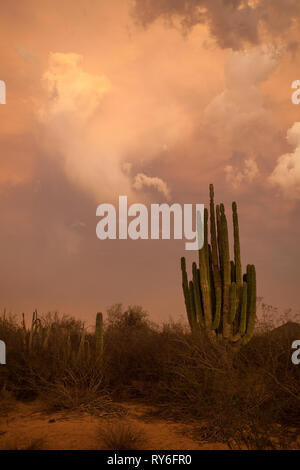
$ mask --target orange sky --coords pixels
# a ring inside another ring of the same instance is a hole
[[[300,107],[291,103],[291,82],[300,78],[299,22],[300,8],[298,0],[227,0],[187,0],[183,2],[167,0],[108,1],[90,0],[11,0],[0,7],[1,79],[7,83],[7,105],[0,105],[0,206],[1,210],[0,253],[0,307],[13,311],[56,310],[91,319],[95,312],[117,302],[143,305],[157,321],[184,314],[179,265],[180,256],[184,253],[184,241],[99,241],[96,237],[96,208],[99,203],[116,201],[119,195],[126,194],[131,202],[151,203],[164,202],[169,194],[171,202],[207,203],[208,183],[215,183],[216,199],[229,204],[233,199],[238,201],[243,261],[257,264],[258,295],[279,308],[300,309],[298,293],[300,270],[299,234],[300,154]],[[136,184],[141,173],[144,184]]]

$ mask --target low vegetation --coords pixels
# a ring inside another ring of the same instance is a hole
[[[249,343],[234,350],[223,342],[212,341],[200,331],[191,333],[184,325],[177,323],[160,326],[151,323],[141,307],[131,307],[125,310],[118,304],[108,310],[103,330],[103,350],[100,358],[96,343],[97,334],[85,330],[83,322],[53,314],[40,319],[35,312],[32,326],[28,329],[24,322],[19,323],[13,318],[2,315],[0,319],[0,336],[7,344],[7,365],[0,368],[0,396],[2,415],[9,412],[12,399],[25,401],[39,399],[48,410],[79,410],[92,412],[111,409],[119,401],[139,400],[155,407],[160,416],[182,421],[194,421],[199,427],[198,439],[226,442],[231,448],[293,448],[300,426],[300,368],[291,363],[291,342],[300,337],[299,324],[290,322],[278,328],[269,328],[265,320]],[[129,430],[115,435],[129,436]],[[114,440],[113,429],[107,439]]]
[[[131,425],[127,423],[121,422],[109,424],[105,427],[101,426],[98,433],[99,441],[102,450],[137,450],[141,449],[145,441],[145,437],[142,431],[136,429]]]

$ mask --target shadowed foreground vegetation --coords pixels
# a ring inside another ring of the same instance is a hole
[[[152,324],[141,307],[130,307],[125,312],[119,304],[108,310],[104,331],[104,346],[102,358],[97,352],[95,333],[86,330],[83,323],[72,318],[50,315],[40,318],[35,314],[31,327],[4,316],[0,317],[0,337],[7,344],[7,365],[0,367],[0,407],[2,416],[12,408],[12,400],[31,401],[39,398],[46,410],[81,410],[90,412],[112,409],[118,401],[138,400],[154,406],[160,416],[183,421],[194,421],[199,428],[199,434],[209,440],[226,442],[229,447],[254,449],[289,448],[295,446],[296,435],[300,433],[300,367],[291,363],[291,342],[300,338],[300,324],[290,322],[274,330],[266,325],[258,329],[252,340],[248,344],[235,349],[224,344],[210,343],[208,338],[198,333],[191,334],[185,326],[179,323],[160,326]]]

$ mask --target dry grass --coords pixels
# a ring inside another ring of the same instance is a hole
[[[265,323],[249,344],[235,351],[225,345],[211,344],[208,339],[200,335],[191,335],[181,324],[169,325],[159,328],[148,321],[145,312],[136,307],[124,311],[119,304],[110,310],[105,330],[103,359],[100,363],[95,354],[94,335],[87,332],[82,324],[71,319],[54,316],[41,319],[31,336],[12,319],[0,319],[0,336],[7,344],[8,365],[0,368],[0,384],[6,384],[5,393],[14,398],[24,400],[39,398],[48,410],[81,410],[91,412],[111,413],[114,406],[113,401],[139,400],[155,407],[161,416],[183,421],[195,420],[206,425],[206,439],[222,441],[235,448],[293,448],[296,434],[300,434],[300,367],[291,363],[291,344],[294,339],[299,339],[292,326],[271,331]],[[129,430],[111,430],[112,437],[130,435]],[[0,398],[4,409],[10,404],[3,394]],[[293,436],[288,432],[291,428],[295,429]],[[279,434],[278,425],[282,426]],[[120,447],[121,443],[112,446]]]
[[[105,427],[101,426],[98,432],[99,442],[102,446],[101,449],[106,450],[140,450],[145,442],[145,437],[142,431],[136,429],[130,424],[121,421],[109,424]]]
[[[104,391],[102,383],[102,377],[101,373],[87,373],[87,371],[79,368],[78,370],[72,369],[66,369],[64,374],[57,380],[52,383],[45,383],[43,388],[44,390],[44,397],[43,401],[47,411],[52,412],[63,410],[67,410],[72,411],[76,410],[85,411],[100,410],[107,407],[112,402],[107,392]]]

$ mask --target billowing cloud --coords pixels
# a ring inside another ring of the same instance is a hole
[[[300,122],[296,122],[287,132],[287,140],[290,145],[294,147],[294,152],[284,154],[279,157],[275,168],[270,176],[269,180],[271,184],[280,188],[286,197],[300,199]]]
[[[160,16],[170,23],[179,21],[185,32],[198,24],[207,24],[211,34],[216,40],[219,46],[223,48],[241,49],[246,42],[256,46],[260,41],[260,33],[266,32],[270,34],[275,34],[274,39],[284,36],[285,33],[300,16],[300,6],[298,0],[214,0],[135,0],[133,14],[136,19],[145,26],[153,22]]]
[[[145,107],[139,99],[139,91],[128,99],[125,94],[112,84],[108,77],[88,73],[83,70],[81,56],[73,53],[51,53],[49,61],[49,66],[43,77],[46,90],[46,102],[40,110],[40,118],[44,128],[47,146],[54,158],[60,161],[68,178],[99,201],[104,198],[115,199],[122,193],[134,198],[132,183],[134,175],[134,164],[140,168],[146,162],[161,154],[164,146],[177,140],[181,132],[185,127],[185,119],[179,108],[171,104],[167,110],[162,103],[162,113],[157,112],[157,104],[150,96],[149,107]],[[134,190],[143,186],[154,187],[168,198],[168,190],[166,184],[158,178],[150,178],[139,174],[134,181]],[[156,120],[151,118],[156,115]]]
[[[161,178],[155,177],[150,177],[142,173],[138,173],[135,177],[133,185],[133,188],[137,190],[141,190],[144,188],[153,188],[157,190],[159,192],[168,200],[171,198],[170,191],[167,185]]]
[[[257,176],[259,172],[258,167],[256,162],[253,158],[249,158],[244,161],[244,167],[240,170],[235,167],[228,165],[225,167],[226,179],[234,188],[238,188],[242,183],[244,184],[249,182],[251,183]]]
[[[96,198],[110,195],[120,188],[127,193],[131,192],[128,179],[123,173],[120,166],[121,154],[116,142],[109,144],[108,139],[111,135],[101,114],[101,108],[107,95],[111,90],[111,85],[107,77],[90,74],[82,70],[82,56],[72,53],[51,53],[48,70],[44,73],[44,81],[47,93],[47,103],[41,111],[41,117],[47,137],[47,144],[56,158],[61,159],[66,173],[71,180]]]
[[[276,131],[272,116],[265,106],[261,85],[271,74],[275,69],[278,63],[278,56],[270,49],[260,46],[247,52],[237,51],[231,53],[225,68],[225,87],[219,94],[215,96],[205,108],[203,116],[202,140],[209,142],[210,152],[216,155],[230,166],[237,166],[230,161],[231,157],[238,153],[242,155],[242,160],[250,162],[255,157],[265,152],[266,145],[270,147],[270,143]]]

